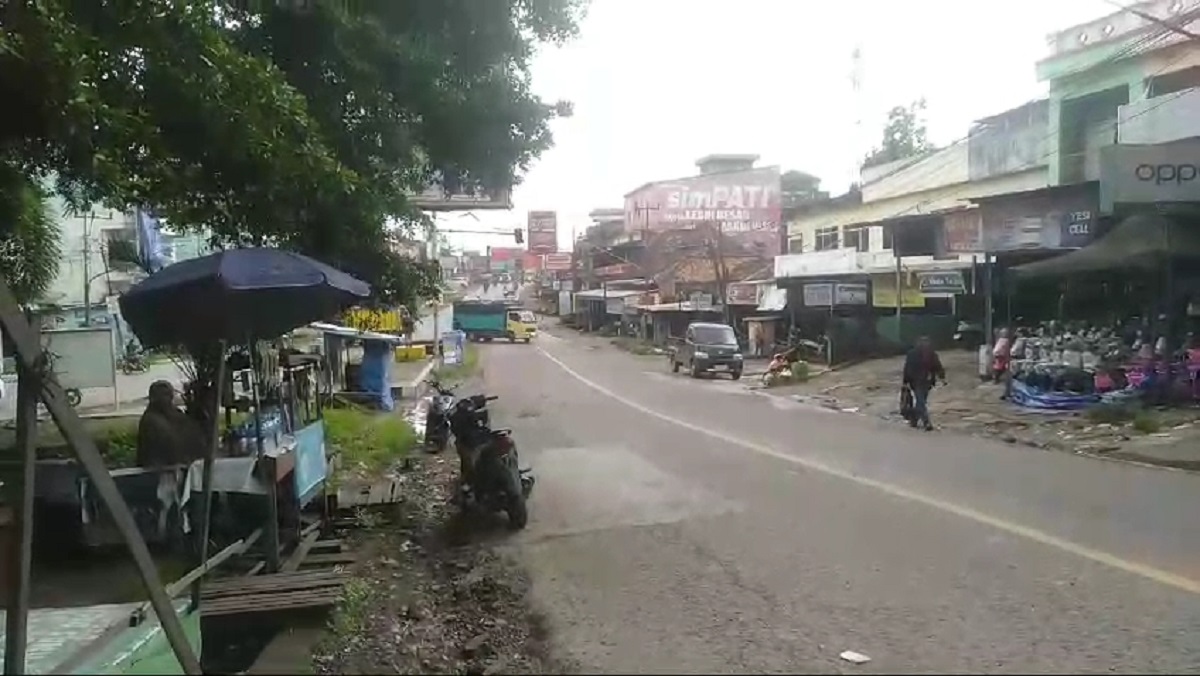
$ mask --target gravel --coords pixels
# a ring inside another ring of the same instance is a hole
[[[360,554],[358,568],[330,622],[330,633],[313,654],[316,673],[485,674],[560,674],[574,670],[551,656],[543,620],[528,602],[529,578],[512,558],[496,549],[504,535],[503,516],[496,516],[497,523],[460,515],[450,500],[458,463],[452,453],[420,457],[405,474],[406,501],[374,512],[359,514],[355,548]]]

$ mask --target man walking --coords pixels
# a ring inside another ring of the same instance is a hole
[[[933,429],[928,408],[929,393],[938,380],[945,382],[945,372],[939,357],[926,336],[921,336],[916,345],[906,356],[903,371],[903,384],[911,388],[913,393],[915,411],[908,424],[915,428],[920,424],[927,432]]]

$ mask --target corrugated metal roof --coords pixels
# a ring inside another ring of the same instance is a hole
[[[591,299],[618,298],[624,298],[641,295],[647,292],[640,290],[615,290],[593,289],[574,293],[576,298]]]

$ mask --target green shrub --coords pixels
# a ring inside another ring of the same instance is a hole
[[[1087,409],[1086,416],[1090,422],[1101,424],[1113,424],[1118,425],[1134,420],[1138,412],[1134,407],[1126,404],[1100,404]]]

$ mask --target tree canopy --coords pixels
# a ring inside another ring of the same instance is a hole
[[[582,0],[370,0],[288,3],[235,0],[11,0],[0,9],[0,88],[8,113],[0,122],[0,162],[29,177],[52,176],[69,204],[149,207],[175,227],[207,231],[221,244],[274,244],[304,252],[361,275],[390,300],[411,304],[417,293],[428,292],[436,264],[421,266],[390,253],[387,243],[394,230],[409,230],[423,218],[406,200],[438,175],[448,187],[511,188],[536,156],[552,145],[548,122],[571,111],[566,104],[545,102],[531,92],[529,67],[537,46],[572,38],[584,8]]]
[[[867,167],[876,166],[927,152],[935,148],[928,140],[926,126],[922,114],[926,106],[925,99],[920,99],[907,106],[896,106],[889,111],[883,132],[881,144],[873,150],[864,160],[862,166]]]

